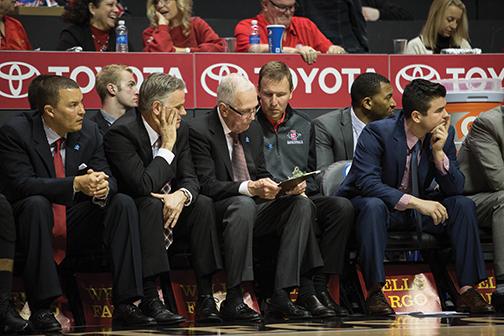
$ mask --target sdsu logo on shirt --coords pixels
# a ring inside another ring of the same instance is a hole
[[[287,135],[287,144],[304,144],[303,137],[302,133],[299,132],[295,130],[290,130],[288,134]]]

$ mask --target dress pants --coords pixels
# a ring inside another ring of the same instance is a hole
[[[210,275],[222,268],[222,263],[216,226],[214,205],[211,199],[203,195],[199,195],[189,206],[184,208],[173,231],[174,242],[183,239],[189,240],[192,257],[191,262],[197,276]],[[138,209],[140,221],[140,230],[142,254],[143,277],[151,277],[166,272],[170,270],[168,256],[165,246],[164,236],[163,203],[157,198],[148,196],[135,199]]]
[[[481,227],[485,228],[490,227],[492,230],[492,235],[494,247],[494,258],[495,276],[504,276],[504,192],[502,189],[501,191],[475,194],[476,195],[467,196],[472,199],[476,205],[476,210],[478,221]]]
[[[308,198],[301,196],[284,196],[272,201],[256,200],[247,196],[237,196],[215,202],[217,217],[222,224],[221,230],[223,234],[225,251],[226,269],[228,273],[228,288],[238,285],[242,282],[253,280],[253,267],[252,250],[253,239],[268,236],[273,236],[279,238],[279,244],[274,286],[278,289],[295,287],[299,285],[300,275],[318,267],[322,267],[323,263],[312,226],[315,210],[313,203]]]
[[[359,246],[360,263],[363,269],[363,273],[368,287],[374,284],[386,282],[383,263],[388,229],[403,231],[415,231],[415,224],[409,211],[391,211],[380,198],[356,196],[352,201],[356,214],[356,236]],[[437,235],[448,234],[454,253],[455,265],[460,287],[475,284],[486,278],[486,273],[480,245],[475,206],[472,200],[464,196],[451,196],[441,201],[447,210],[449,219],[445,222],[435,226],[430,217],[422,216],[423,231]]]
[[[16,239],[16,234],[13,216],[11,206],[7,200],[4,195],[0,194],[0,239],[10,243],[14,244]],[[0,256],[0,258],[4,258],[13,259],[14,257],[14,250],[9,251],[9,255]]]
[[[316,206],[317,217],[316,224],[317,226],[315,230],[317,234],[320,249],[324,263],[323,273],[330,274],[342,274],[344,264],[346,245],[349,235],[354,224],[354,212],[352,204],[348,199],[342,197],[315,195],[309,197]]]
[[[134,202],[129,196],[122,194],[116,194],[110,198],[106,207],[102,208],[89,201],[84,201],[67,208],[67,257],[81,253],[83,249],[93,246],[100,246],[103,242],[109,253],[113,278],[113,300],[114,304],[138,299],[142,297],[141,260],[138,225],[138,218]],[[26,255],[26,265],[24,271],[24,278],[28,301],[30,305],[62,295],[56,265],[53,259],[52,242],[53,213],[51,204],[47,198],[38,195],[28,197],[15,203],[13,207],[18,233],[18,246]]]

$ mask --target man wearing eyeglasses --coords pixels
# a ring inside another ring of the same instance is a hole
[[[307,63],[311,64],[316,61],[318,54],[322,53],[333,54],[337,54],[346,53],[342,47],[335,45],[329,40],[325,36],[311,20],[303,17],[293,16],[296,9],[296,0],[261,0],[262,11],[256,17],[240,21],[235,28],[235,36],[237,40],[236,49],[237,52],[249,52],[249,37],[251,33],[251,20],[257,20],[259,28],[259,32],[261,43],[259,49],[262,53],[269,52],[267,25],[274,24],[284,25],[285,29],[282,41],[283,48],[282,49],[284,53],[300,54]]]
[[[190,130],[190,146],[196,170],[201,186],[201,193],[214,199],[218,223],[222,223],[222,232],[224,239],[225,265],[228,276],[227,281],[227,296],[221,307],[221,314],[224,320],[249,320],[258,316],[242,302],[241,283],[254,280],[252,256],[253,241],[273,236],[279,241],[273,293],[269,309],[270,313],[291,319],[301,319],[313,317],[308,311],[292,303],[288,295],[291,288],[299,286],[300,276],[323,264],[311,225],[314,214],[314,204],[307,198],[301,195],[304,191],[304,186],[300,186],[286,192],[286,196],[280,196],[280,189],[266,168],[263,150],[264,141],[261,129],[254,121],[258,104],[256,87],[247,79],[237,74],[230,74],[222,79],[219,85],[217,95],[218,106],[207,115],[193,119]],[[268,250],[276,250],[268,245]]]

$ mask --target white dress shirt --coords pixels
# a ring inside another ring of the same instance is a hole
[[[351,116],[353,135],[353,149],[355,153],[355,151],[359,136],[366,125],[366,124],[359,119],[356,115],[352,107],[351,109]]]

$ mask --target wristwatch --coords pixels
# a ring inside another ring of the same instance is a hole
[[[180,189],[184,194],[186,198],[186,200],[184,204],[186,206],[190,204],[192,194],[191,196],[191,193],[186,189]]]

